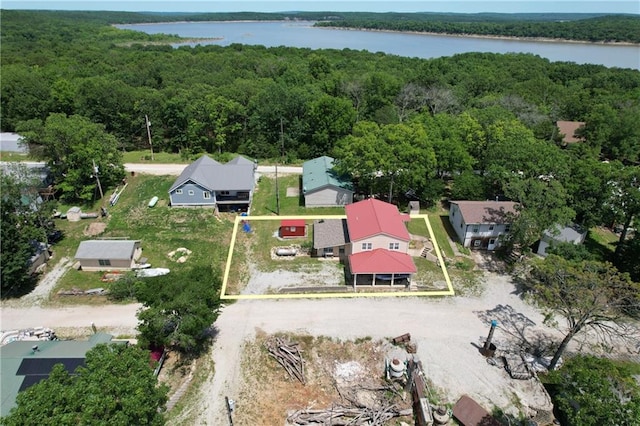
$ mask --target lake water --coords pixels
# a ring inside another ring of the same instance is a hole
[[[118,28],[137,30],[152,34],[162,33],[178,35],[182,37],[221,38],[220,40],[201,42],[196,44],[212,44],[226,46],[235,43],[271,47],[282,46],[317,49],[350,49],[391,54],[408,57],[429,58],[440,57],[469,52],[514,53],[530,53],[554,61],[567,61],[582,64],[586,63],[597,64],[613,67],[640,69],[640,47],[634,46],[512,40],[400,33],[322,28],[313,27],[313,22],[181,22],[151,24],[117,25]]]

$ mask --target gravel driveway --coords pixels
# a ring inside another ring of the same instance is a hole
[[[533,339],[541,333],[555,333],[542,324],[543,316],[513,293],[514,288],[507,276],[486,273],[487,288],[480,297],[414,298],[379,298],[312,300],[241,300],[224,308],[215,324],[218,332],[212,355],[216,374],[203,385],[200,394],[202,399],[197,406],[201,409],[197,424],[220,425],[227,422],[224,400],[225,396],[236,400],[238,405],[251,403],[237,400],[242,380],[240,361],[244,341],[254,339],[257,328],[268,333],[290,332],[348,340],[364,337],[376,339],[389,338],[409,332],[418,347],[418,355],[422,361],[428,378],[439,387],[450,403],[454,402],[463,394],[468,394],[485,406],[512,407],[516,396],[525,406],[548,409],[549,402],[545,395],[521,388],[517,382],[523,381],[506,380],[504,370],[488,365],[475,346],[483,341],[489,329],[486,319],[490,315],[508,314],[501,320],[512,321],[497,329],[494,340],[501,350],[512,344],[514,335],[521,333]]]

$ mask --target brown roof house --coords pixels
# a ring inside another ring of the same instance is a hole
[[[142,253],[139,240],[88,240],[80,243],[74,258],[80,263],[82,271],[99,271],[128,270],[132,269],[136,264]]]
[[[500,246],[500,237],[509,232],[513,215],[517,214],[515,209],[516,203],[508,201],[452,201],[450,207],[449,220],[455,231],[459,240],[465,247],[479,249],[494,250]]]
[[[578,130],[584,128],[586,122],[568,121],[559,121],[555,124],[558,128],[560,135],[562,135],[562,144],[565,145],[578,142],[582,142],[584,140],[581,136],[577,135]]]

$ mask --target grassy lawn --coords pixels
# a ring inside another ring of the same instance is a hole
[[[344,207],[315,208],[309,209],[304,206],[304,201],[301,195],[289,197],[286,196],[287,192],[287,188],[295,188],[300,191],[300,175],[286,175],[278,177],[279,209],[280,215],[345,215]],[[251,211],[251,215],[275,215],[277,212],[278,201],[276,198],[276,181],[275,177],[269,176],[262,176],[257,189],[254,194]]]
[[[73,257],[79,243],[84,240],[96,238],[123,238],[141,240],[143,255],[153,267],[167,267],[179,278],[181,271],[196,265],[210,265],[223,271],[230,240],[234,216],[230,215],[222,215],[216,219],[212,209],[173,209],[168,207],[168,189],[175,178],[141,175],[129,178],[128,184],[116,205],[108,208],[109,216],[105,218],[88,219],[73,223],[59,218],[56,225],[65,233],[65,238],[53,248],[57,258],[64,256]],[[76,288],[84,290],[99,287],[107,287],[106,283],[100,281],[102,274],[98,272],[87,272],[71,269],[62,278],[52,294],[56,294],[58,290]],[[185,247],[193,252],[184,264],[179,264],[169,258],[168,253],[180,247]],[[93,237],[85,234],[92,222],[101,222],[107,225],[104,232]],[[86,303],[87,299],[83,297],[58,298],[61,303]],[[161,199],[154,208],[148,208],[147,203],[155,195]],[[83,208],[84,211],[99,211],[99,203],[91,210]]]
[[[131,151],[123,153],[123,163],[148,163],[152,164],[156,163],[160,164],[164,163],[177,164],[183,163],[185,164],[189,163],[189,160],[185,159],[179,154],[163,152],[154,152],[153,157],[153,162],[151,159],[151,154],[150,150],[145,150],[143,151]]]
[[[123,238],[141,240],[143,255],[153,267],[163,267],[171,269],[171,274],[177,277],[188,268],[197,265],[210,265],[224,272],[235,214],[214,215],[213,210],[202,208],[169,208],[168,191],[174,177],[142,175],[128,177],[128,184],[115,206],[109,206],[107,200],[114,191],[106,191],[104,205],[108,205],[109,217],[69,222],[63,219],[57,219],[57,227],[64,232],[65,238],[54,246],[55,258],[73,257],[80,241],[97,238]],[[304,255],[281,263],[271,261],[271,250],[275,247],[298,245],[307,250],[312,247],[312,220],[307,220],[308,233],[305,238],[281,240],[276,237],[279,225],[276,213],[275,177],[263,175],[255,191],[251,215],[262,215],[273,216],[275,220],[254,220],[250,222],[252,232],[246,234],[239,229],[230,271],[229,283],[231,292],[236,292],[249,279],[249,259],[262,271],[268,272],[282,269],[294,272],[322,267],[316,260]],[[56,296],[57,291],[75,288],[83,290],[109,286],[101,281],[102,273],[77,271],[71,268],[62,278],[52,293],[51,302],[56,304],[105,303],[105,297]],[[279,176],[280,215],[344,215],[344,207],[305,209],[300,196],[286,197],[287,188],[299,188],[300,177],[296,175]],[[440,213],[432,213],[429,218],[439,245],[449,259],[454,257]],[[419,273],[438,281],[442,279],[440,269],[433,263],[417,259]],[[178,264],[167,255],[179,247],[185,247],[193,252],[185,264]],[[428,236],[427,227],[423,220],[412,220],[408,225],[409,231],[414,234]],[[98,235],[90,236],[87,232],[92,223],[104,224],[105,230]],[[83,212],[99,212],[102,202],[98,200],[94,204],[82,206]],[[157,195],[160,199],[154,208],[148,208],[148,200]],[[65,212],[70,206],[61,205],[58,210]]]
[[[429,218],[432,229],[437,242],[441,250],[447,258],[452,258],[455,256],[450,244],[450,234],[446,228],[450,226],[447,215],[433,214],[429,214]]]
[[[611,261],[619,239],[618,235],[605,228],[599,227],[595,227],[590,229],[584,243],[587,249],[602,261]]]

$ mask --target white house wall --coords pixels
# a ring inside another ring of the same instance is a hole
[[[472,242],[478,239],[489,240],[493,238],[496,240],[494,246],[489,247],[488,250],[493,250],[499,246],[499,237],[507,232],[507,225],[503,224],[466,224],[457,204],[451,204],[449,215],[449,219],[455,231],[459,241],[467,248],[474,248]]]
[[[489,239],[493,238],[496,239],[495,247],[488,249],[495,249],[499,244],[498,238],[502,235],[506,233],[506,225],[502,224],[489,225],[487,224],[473,224],[469,225],[465,225],[466,230],[464,240],[464,247],[473,248],[472,241],[478,239]]]
[[[463,243],[465,242],[465,235],[466,227],[463,220],[462,215],[457,204],[451,204],[450,208],[449,217],[450,222],[452,225],[460,242]],[[468,245],[464,244],[465,248]]]
[[[312,192],[308,192],[304,194],[306,207],[328,207],[351,204],[353,200],[353,195],[351,191],[333,187],[325,187]]]
[[[367,238],[364,238],[356,241],[352,241],[351,254],[361,253],[360,252],[373,250],[381,248],[384,249],[389,250],[389,243],[398,243],[400,247],[396,250],[392,250],[402,253],[407,253],[408,247],[408,242],[396,239],[387,235],[382,234]],[[363,249],[362,246],[363,243],[371,243],[371,249]]]

